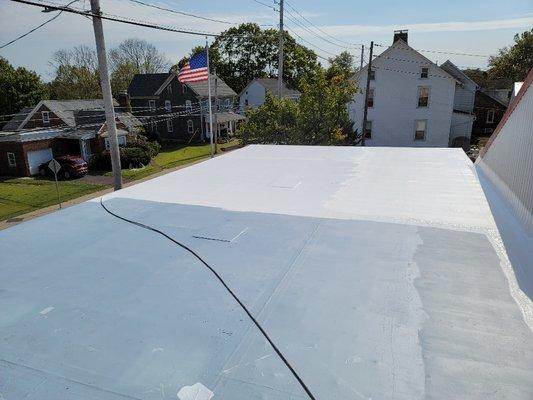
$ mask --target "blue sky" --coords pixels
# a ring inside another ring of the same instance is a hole
[[[352,43],[368,43],[372,40],[386,45],[390,44],[394,29],[409,28],[409,44],[416,49],[440,50],[460,53],[495,54],[499,48],[512,44],[514,34],[533,27],[533,0],[437,1],[407,1],[377,0],[370,2],[347,0],[320,1],[316,0],[290,0],[289,4],[307,19],[335,38]],[[83,17],[64,13],[58,19],[31,35],[0,51],[12,64],[34,69],[46,80],[50,80],[52,69],[49,64],[50,57],[55,50],[72,47],[78,44],[94,45],[91,21]],[[276,25],[278,16],[274,11],[251,0],[230,0],[225,2],[208,0],[194,2],[182,0],[169,1],[155,0],[144,0],[155,4],[238,23],[252,21],[267,25]],[[143,38],[153,43],[173,61],[179,60],[193,46],[200,44],[205,40],[201,37],[194,37],[105,22],[104,26],[108,49],[129,37]],[[145,7],[126,0],[101,0],[102,10],[110,13],[185,28],[219,32],[225,29],[228,25],[197,20]],[[0,0],[0,43],[2,44],[34,27],[54,15],[42,13],[39,8],[14,3],[8,0]],[[313,45],[304,43],[326,58],[343,50],[298,26],[293,20],[308,25],[294,10],[287,6],[287,26]],[[448,59],[461,66],[486,67],[487,58],[423,53],[429,58],[440,63]],[[76,5],[80,8],[89,8],[89,0],[80,0]],[[349,50],[359,56],[360,49],[353,48]],[[258,0],[271,5],[273,0]]]

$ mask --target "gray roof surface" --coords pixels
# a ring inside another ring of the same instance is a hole
[[[135,97],[154,96],[157,91],[161,86],[169,77],[172,73],[169,72],[165,73],[139,74],[135,74],[129,85],[127,92],[131,97]]]
[[[216,86],[217,96],[221,97],[232,96],[238,95],[220,78],[218,78],[213,74],[210,74],[211,82],[211,95],[214,96],[215,94],[215,79],[216,77]],[[188,82],[187,84],[198,96],[203,97],[208,97],[208,81],[203,81],[201,82]]]
[[[104,196],[104,204],[115,214],[155,228],[198,253],[226,282],[266,330],[317,399],[468,399],[507,398],[516,400],[533,398],[533,334],[511,289],[514,275],[503,251],[492,214],[472,164],[460,149],[432,149],[295,146],[251,146]],[[198,259],[160,234],[126,222],[107,213],[97,199],[0,231],[0,392],[5,399],[174,399],[188,387],[199,383],[214,393],[213,399],[249,400],[307,399],[301,387],[233,298]]]
[[[18,130],[21,124],[25,119],[28,114],[32,111],[34,107],[25,107],[10,120],[5,124],[2,130],[5,131],[14,131]]]
[[[273,94],[276,94],[278,90],[278,83],[277,78],[259,78],[255,80],[262,85],[267,90]],[[302,93],[294,89],[291,89],[288,87],[286,82],[283,82],[283,93],[284,97],[293,97],[298,96]]]

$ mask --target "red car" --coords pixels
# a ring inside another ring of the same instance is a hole
[[[82,158],[78,156],[73,156],[67,155],[54,158],[59,163],[61,167],[58,172],[58,176],[65,179],[69,179],[73,177],[77,177],[85,175],[88,171],[88,165]],[[39,169],[39,174],[42,176],[54,176],[54,172],[50,169],[48,165],[51,160],[50,161],[40,164]]]

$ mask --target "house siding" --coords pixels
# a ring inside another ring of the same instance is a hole
[[[246,110],[246,100],[248,100],[248,107],[255,107],[259,106],[263,104],[266,98],[266,89],[259,82],[255,81],[256,82],[252,82],[242,95],[240,97],[239,102],[240,110]]]
[[[449,143],[455,88],[455,81],[434,64],[428,62],[421,56],[401,42],[397,42],[382,59],[378,57],[375,61],[376,79],[371,81],[370,88],[374,90],[374,107],[368,109],[368,120],[372,122],[372,139],[366,139],[366,144],[370,146],[431,147],[448,147]],[[353,102],[349,104],[348,109],[351,118],[357,131],[362,133],[362,126],[365,94],[363,89],[361,93],[356,94]],[[426,86],[430,88],[429,107],[422,108],[417,106],[419,86]],[[415,120],[427,120],[426,140],[414,140]],[[356,79],[359,87],[365,87],[367,74],[367,69],[363,69]],[[429,68],[429,77],[424,79],[420,78],[420,70],[421,66]]]

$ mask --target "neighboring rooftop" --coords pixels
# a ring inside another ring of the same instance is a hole
[[[211,85],[211,94],[214,98],[215,94],[215,88],[216,90],[216,95],[219,97],[236,96],[237,94],[220,78],[210,73]],[[208,98],[208,81],[192,82],[188,82],[187,85],[199,96],[204,98]]]
[[[264,88],[272,94],[275,95],[278,93],[278,82],[277,78],[259,78],[254,80],[261,84]],[[284,80],[283,85],[283,97],[287,97],[291,98],[298,97],[302,94],[297,90],[289,88],[286,82]]]
[[[217,399],[308,399],[299,384],[237,303],[203,263],[167,237],[187,246],[211,266],[250,310],[317,399],[443,399],[532,398],[533,340],[528,304],[519,293],[527,275],[514,273],[474,167],[461,149],[264,146],[251,146],[104,196],[103,205],[118,216],[158,229],[168,237],[108,214],[97,199],[0,231],[0,343],[0,391],[5,398],[37,399],[175,399],[192,385],[208,387]]]

